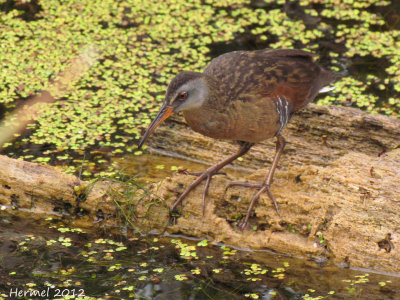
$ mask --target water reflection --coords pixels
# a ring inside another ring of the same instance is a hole
[[[0,224],[0,299],[8,299],[11,288],[18,288],[24,290],[62,289],[70,291],[80,289],[85,291],[85,295],[102,299],[308,299],[315,299],[319,296],[328,296],[333,299],[400,299],[400,278],[372,273],[365,270],[352,270],[305,260],[281,256],[262,251],[238,251],[222,245],[199,246],[198,241],[187,240],[182,237],[136,236],[115,235],[106,232],[102,235],[92,232],[67,231],[63,220],[57,220],[34,222],[10,216],[3,215]],[[19,299],[28,299],[33,297],[22,297]]]
[[[181,156],[176,154],[154,149],[151,149],[150,153],[146,153],[139,156],[128,156],[121,158],[116,158],[116,162],[119,169],[121,169],[124,174],[130,176],[138,175],[141,179],[152,182],[159,181],[173,175],[174,173],[182,171],[196,172],[205,170],[210,165],[205,162],[192,159],[189,157]],[[237,166],[228,165],[221,170],[233,178],[240,178],[245,176],[251,174],[252,170]]]

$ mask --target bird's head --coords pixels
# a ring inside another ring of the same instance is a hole
[[[147,139],[161,123],[172,115],[173,113],[197,108],[201,107],[208,96],[209,92],[204,75],[201,73],[195,72],[183,71],[176,76],[169,84],[162,107],[150,125],[141,139],[138,146],[140,149]]]

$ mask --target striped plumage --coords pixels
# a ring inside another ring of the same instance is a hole
[[[275,199],[269,189],[278,160],[286,141],[280,135],[293,113],[305,106],[315,97],[322,88],[334,80],[334,76],[313,61],[314,54],[300,50],[280,50],[237,51],[224,54],[214,59],[205,69],[203,73],[186,71],[180,73],[171,82],[167,90],[164,103],[159,113],[152,123],[139,144],[140,147],[147,138],[163,120],[167,118],[174,112],[182,111],[187,122],[193,130],[210,137],[218,139],[229,139],[243,142],[239,152],[204,171],[186,190],[175,203],[172,209],[194,188],[203,180],[207,178],[206,186],[203,195],[203,210],[205,197],[211,176],[224,166],[248,151],[253,144],[272,137],[277,136],[277,151],[267,180],[259,185],[243,184],[247,186],[259,186],[260,190],[252,199],[247,216],[243,223],[243,227],[246,225],[253,205],[261,192],[266,191],[274,203],[278,213],[278,209]]]

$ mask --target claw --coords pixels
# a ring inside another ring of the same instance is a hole
[[[270,190],[270,187],[268,186],[266,187],[267,193],[269,197],[273,202],[275,208],[278,216],[280,217],[280,213],[278,205],[276,199]]]
[[[248,221],[253,208],[257,200],[259,199],[260,195],[266,191],[269,197],[272,201],[279,217],[281,215],[280,214],[278,206],[275,198],[270,190],[270,186],[269,185],[264,183],[265,184],[258,185],[262,187],[254,194],[252,198],[246,215],[244,220],[239,226],[240,229],[243,230],[247,227]]]
[[[187,195],[191,191],[195,188],[205,179],[206,179],[205,187],[203,191],[202,207],[203,215],[205,211],[205,198],[207,194],[209,187],[212,175],[227,174],[223,172],[219,172],[219,170],[239,157],[245,154],[253,145],[253,143],[243,143],[238,152],[216,164],[208,168],[203,172],[200,173],[196,180],[193,181],[179,197],[175,202],[171,208],[171,213],[174,212],[178,204],[182,202],[182,201]]]
[[[177,220],[177,218],[181,215],[177,212],[171,212],[169,218],[169,224],[175,225]]]
[[[241,231],[242,231],[246,229],[247,226],[248,228],[248,222],[243,222],[238,225],[238,226]]]
[[[215,166],[209,168],[200,174],[197,179],[190,184],[186,189],[179,197],[175,202],[171,208],[171,212],[174,212],[178,204],[186,197],[189,192],[195,188],[205,179],[206,179],[206,183],[203,192],[202,203],[202,207],[203,213],[204,215],[205,207],[205,198],[207,194],[212,176],[215,175],[216,171],[212,168]]]
[[[203,214],[204,216],[205,208],[205,198],[208,192],[209,186],[213,175],[216,175],[214,171],[210,168],[199,174],[198,178],[190,184],[186,189],[179,197],[175,202],[171,209],[171,212],[174,212],[177,206],[186,196],[189,192],[195,188],[205,179],[206,179],[205,187],[204,187],[202,199],[202,208]]]
[[[280,135],[278,135],[277,138],[275,155],[270,169],[267,176],[262,184],[257,184],[246,182],[233,182],[229,184],[227,188],[233,185],[239,185],[249,187],[259,187],[260,189],[254,194],[252,198],[245,218],[242,224],[239,226],[241,230],[245,229],[248,223],[249,218],[253,208],[256,202],[262,193],[266,191],[269,197],[272,201],[279,217],[280,215],[279,209],[275,198],[270,190],[270,186],[272,182],[274,173],[281,155],[286,143],[284,138]]]

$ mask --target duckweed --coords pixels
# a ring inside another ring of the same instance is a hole
[[[27,5],[12,5],[9,1],[1,0],[0,5],[7,8],[0,13],[0,60],[3,66],[0,71],[0,105],[5,117],[31,97],[43,90],[48,90],[76,56],[87,46],[94,47],[99,58],[72,86],[60,93],[53,92],[57,99],[55,103],[43,105],[41,112],[22,134],[3,146],[3,153],[27,160],[53,164],[69,173],[78,174],[82,157],[86,154],[83,177],[111,175],[119,176],[113,163],[109,164],[110,157],[130,153],[141,155],[135,146],[142,132],[156,114],[169,80],[180,70],[202,70],[213,57],[219,54],[216,45],[226,45],[226,51],[245,48],[301,48],[320,53],[322,63],[339,73],[340,77],[335,84],[336,88],[328,94],[320,96],[316,102],[322,105],[331,104],[359,107],[373,113],[380,113],[400,117],[400,30],[396,24],[380,13],[392,1],[365,0],[361,1],[343,0],[301,0],[298,4],[267,0],[258,5],[248,0],[224,0],[154,1],[142,0],[24,1]],[[359,67],[360,60],[363,66],[373,64],[366,70]],[[34,8],[30,12],[26,7]]]

